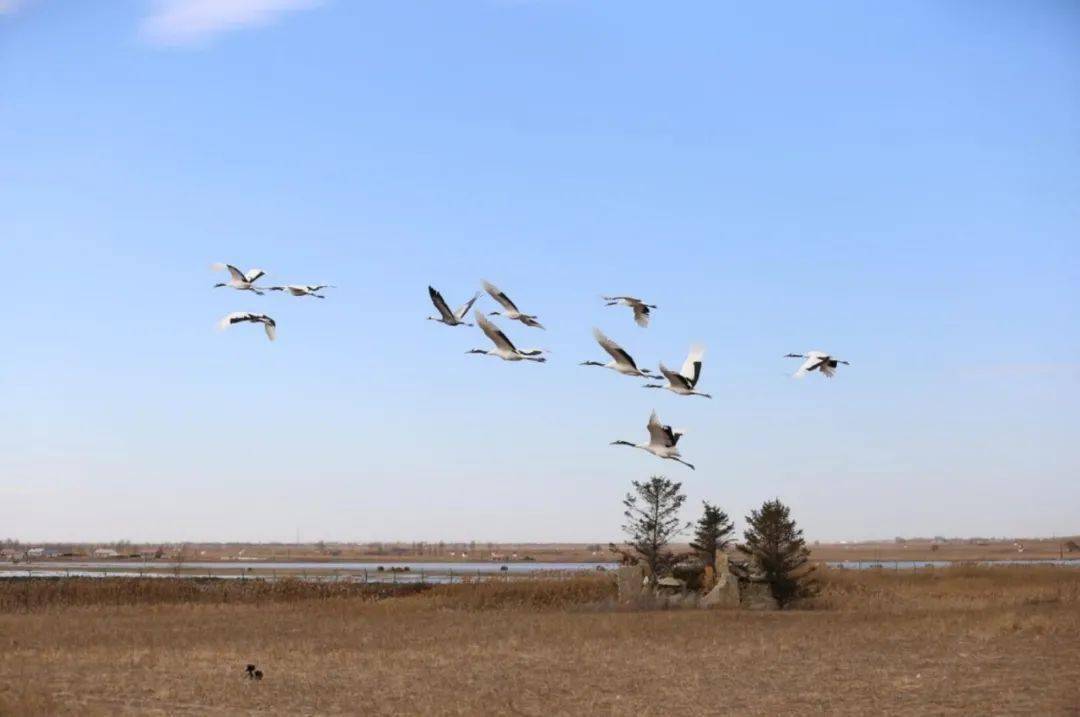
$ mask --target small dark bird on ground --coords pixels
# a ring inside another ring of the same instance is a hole
[[[255,664],[248,664],[245,671],[249,679],[260,680],[263,678],[263,672],[257,668]]]

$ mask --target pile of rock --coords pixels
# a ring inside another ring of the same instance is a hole
[[[779,604],[773,596],[771,590],[764,573],[750,555],[737,549],[732,554],[733,562],[736,566],[740,588],[740,606],[745,609],[756,610],[779,610]]]
[[[618,591],[618,600],[620,604],[641,608],[660,608],[697,607],[698,594],[688,588],[686,581],[672,576],[665,576],[653,581],[646,565],[639,564],[619,567],[616,572]]]
[[[755,610],[776,610],[778,605],[762,575],[749,556],[737,551],[731,556],[722,551],[718,551],[713,565],[702,567],[699,579],[692,580],[668,575],[653,581],[646,567],[640,564],[619,567],[616,574],[619,603],[624,605],[666,607],[697,607],[713,609],[736,608]],[[701,592],[689,588],[691,582],[701,585]],[[733,561],[737,567],[738,576],[731,570]]]
[[[702,607],[711,608],[735,608],[740,606],[740,588],[738,580],[730,571],[729,558],[727,554],[722,551],[717,551],[713,570],[715,583],[702,600]]]

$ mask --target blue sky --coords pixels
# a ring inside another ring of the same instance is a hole
[[[687,3],[660,11],[654,3],[573,0],[341,1],[247,0],[83,3],[58,0],[0,1],[0,265],[8,298],[0,370],[0,536],[62,540],[322,539],[357,540],[614,540],[628,483],[659,472],[684,482],[690,520],[706,498],[739,516],[775,495],[787,501],[810,538],[844,539],[909,535],[1049,535],[1080,531],[1080,241],[1080,8],[1069,2]],[[517,343],[552,349],[548,365],[509,364],[463,352],[486,344],[478,330],[429,323],[428,283],[460,304],[488,277],[549,326],[547,333],[501,322]],[[589,333],[597,325],[645,364],[679,364],[693,340],[708,346],[701,387],[714,401],[641,390],[635,380],[576,364],[603,357]],[[215,260],[265,268],[268,283],[335,283],[327,301],[213,290]],[[618,438],[642,441],[650,409],[688,432],[681,446],[697,472],[607,443]],[[853,362],[833,379],[790,380],[797,363],[781,355],[822,348]],[[598,300],[599,293],[635,293],[661,306],[647,331]],[[217,334],[215,320],[233,310],[266,311],[279,321],[278,342],[247,325]]]

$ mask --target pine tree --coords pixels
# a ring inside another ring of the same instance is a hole
[[[654,579],[672,565],[676,558],[666,549],[672,538],[690,526],[681,523],[678,514],[686,498],[681,492],[681,483],[671,481],[661,476],[654,476],[646,483],[632,481],[634,492],[628,493],[623,501],[627,523],[623,525],[623,530],[629,538],[628,542],[637,555],[649,568]]]
[[[703,501],[704,510],[702,517],[696,522],[694,539],[689,545],[707,565],[712,565],[717,551],[726,549],[731,541],[730,537],[734,530],[734,526],[728,515],[718,506]]]
[[[802,532],[791,517],[789,508],[778,499],[765,502],[759,510],[753,510],[746,519],[749,526],[744,533],[745,544],[740,547],[759,567],[780,607],[784,607],[796,599],[814,594],[816,588],[811,574],[815,568],[808,566],[809,551],[806,547]]]

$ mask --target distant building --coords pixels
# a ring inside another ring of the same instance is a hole
[[[36,558],[45,557],[45,549],[40,547],[34,547],[36,548],[31,548],[26,551],[26,556],[32,558]]]
[[[119,553],[116,550],[108,548],[98,548],[93,551],[93,557],[98,558],[114,558],[119,557]]]

